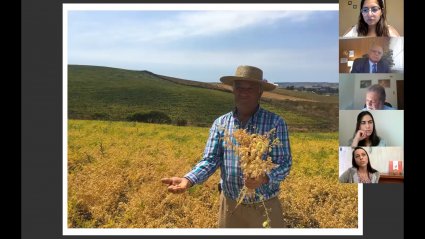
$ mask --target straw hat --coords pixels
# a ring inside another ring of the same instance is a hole
[[[264,91],[270,91],[276,88],[276,87],[277,86],[266,81],[268,80],[263,79],[263,71],[257,67],[249,66],[243,65],[245,66],[238,66],[237,70],[236,71],[235,76],[224,76],[220,78],[220,81],[227,85],[233,86],[233,82],[237,80],[238,81],[242,80],[261,83],[262,87]]]

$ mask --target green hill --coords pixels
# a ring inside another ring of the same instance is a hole
[[[193,81],[187,81],[171,77],[159,75],[146,71],[136,71],[105,67],[76,65],[68,65],[68,114],[70,119],[97,119],[102,120],[125,121],[137,113],[146,114],[152,111],[161,112],[170,118],[172,123],[179,121],[185,121],[189,125],[209,127],[217,117],[230,111],[233,107],[233,95],[229,92],[217,88],[212,84]],[[265,108],[276,112],[286,120],[290,129],[300,131],[312,130],[317,131],[338,131],[338,107],[336,103],[311,102],[300,102],[265,99],[260,104]]]

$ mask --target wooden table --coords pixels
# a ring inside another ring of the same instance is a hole
[[[391,175],[387,173],[381,173],[380,176],[379,183],[404,183],[404,175]]]

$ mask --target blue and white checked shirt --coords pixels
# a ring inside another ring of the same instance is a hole
[[[235,153],[231,146],[225,144],[224,137],[226,128],[228,134],[232,136],[235,129],[241,128],[241,124],[236,115],[236,111],[232,111],[216,119],[211,128],[209,136],[202,160],[188,173],[184,176],[194,184],[203,182],[209,178],[216,170],[219,166],[221,169],[221,181],[223,192],[226,196],[234,200],[237,199],[241,190],[244,185],[243,178],[243,174],[239,162],[239,158]],[[281,145],[274,146],[269,154],[272,158],[272,162],[279,165],[267,174],[269,178],[269,182],[256,189],[256,193],[263,196],[265,201],[278,195],[279,191],[280,182],[284,180],[289,173],[292,164],[292,160],[287,127],[285,121],[278,115],[259,107],[254,114],[248,121],[245,127],[250,134],[255,133],[264,135],[275,127],[276,131],[275,137],[279,138]],[[260,202],[259,195],[252,199],[244,199],[243,203],[249,204]],[[235,139],[231,137],[232,142],[235,143]]]

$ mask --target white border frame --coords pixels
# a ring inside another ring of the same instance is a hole
[[[255,229],[251,228],[237,229],[190,229],[186,228],[178,229],[154,228],[126,229],[108,229],[102,228],[84,229],[68,228],[67,224],[68,220],[68,180],[67,176],[68,138],[68,55],[68,12],[75,10],[113,10],[117,11],[124,10],[130,11],[185,10],[214,10],[227,11],[268,11],[291,10],[311,10],[320,11],[339,10],[339,6],[336,2],[335,4],[63,4],[63,108],[63,235],[174,235],[247,235],[251,236],[256,235],[363,235],[363,185],[358,183],[358,228],[328,228],[318,229],[314,228],[300,229],[296,228],[272,229]]]

